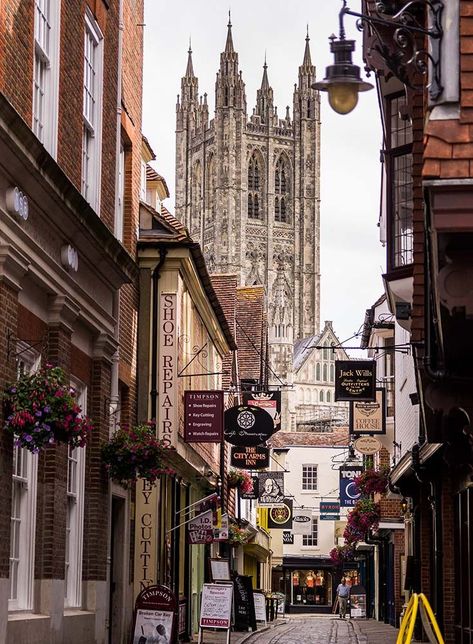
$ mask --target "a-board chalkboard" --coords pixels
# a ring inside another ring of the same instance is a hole
[[[256,622],[262,622],[266,623],[266,600],[265,595],[261,592],[254,592],[253,594],[255,610],[256,618]]]
[[[253,631],[257,630],[256,619],[251,576],[236,575],[234,579],[234,608],[235,630],[240,631],[246,631],[250,626]]]

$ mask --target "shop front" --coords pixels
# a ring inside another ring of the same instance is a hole
[[[282,569],[282,579],[284,583],[284,591],[286,598],[287,612],[298,613],[304,612],[325,613],[331,612],[336,593],[336,589],[342,575],[340,569],[334,567],[330,559],[318,558],[284,557]],[[355,583],[358,578],[357,564],[353,563],[350,568],[342,572],[348,584]]]

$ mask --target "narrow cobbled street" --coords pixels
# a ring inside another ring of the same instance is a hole
[[[245,633],[231,633],[231,644],[354,644],[396,644],[397,630],[390,626],[375,620],[341,620],[333,616],[309,616],[301,615],[288,618],[266,630],[249,635]],[[226,641],[223,633],[211,633],[207,631],[204,638],[204,644],[215,644]]]

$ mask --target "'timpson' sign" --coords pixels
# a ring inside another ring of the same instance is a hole
[[[177,293],[161,293],[160,305],[159,342],[158,387],[158,416],[157,420],[158,436],[169,447],[176,447],[178,436],[177,397],[177,344],[178,340],[177,325]]]

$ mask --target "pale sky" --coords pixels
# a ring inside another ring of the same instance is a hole
[[[269,81],[274,91],[274,101],[280,116],[284,117],[286,104],[292,106],[293,89],[303,57],[307,23],[309,27],[311,53],[318,81],[324,77],[326,66],[332,62],[328,38],[334,31],[338,36],[338,13],[342,2],[330,0],[238,0],[230,5],[219,0],[145,0],[145,58],[143,130],[156,154],[155,168],[166,178],[171,194],[166,206],[174,212],[175,126],[175,106],[181,78],[185,71],[190,36],[192,41],[194,71],[199,80],[199,94],[208,93],[209,113],[213,117],[215,75],[219,66],[219,56],[225,45],[229,7],[233,26],[233,40],[246,86],[248,114],[256,103],[256,90],[260,86],[265,52],[267,56]],[[375,89],[360,95],[359,104],[352,113],[341,117],[328,106],[326,94],[322,93],[321,194],[321,322],[332,319],[335,331],[342,342],[357,331],[363,321],[365,310],[373,304],[383,291],[381,276],[385,265],[385,250],[378,241],[381,129]],[[354,62],[362,67],[361,52],[361,34],[356,30],[354,17],[345,16],[346,35],[357,40]],[[347,344],[359,344],[358,339]]]

